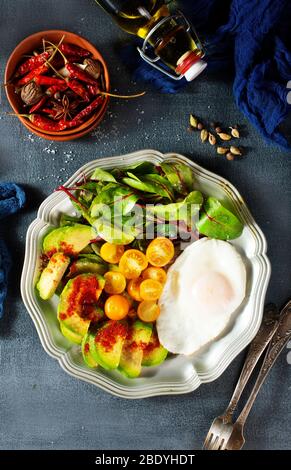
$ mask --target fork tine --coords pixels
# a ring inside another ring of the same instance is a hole
[[[221,444],[219,450],[226,450],[226,446],[228,441],[228,439],[224,439],[224,437],[221,442]]]
[[[209,431],[207,435],[203,446],[203,450],[208,450],[211,444],[211,442],[213,437],[213,433]]]
[[[221,439],[221,436],[217,435],[214,440],[210,449],[208,450],[219,450],[221,445],[221,441],[222,443],[223,439]]]

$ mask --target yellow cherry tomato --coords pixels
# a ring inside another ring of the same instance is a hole
[[[139,302],[143,300],[140,294],[140,285],[142,281],[141,277],[136,279],[134,279],[130,280],[127,286],[127,291],[131,298]]]
[[[151,242],[147,248],[146,253],[146,258],[150,264],[156,267],[161,267],[166,265],[170,262],[174,255],[174,246],[171,240],[164,237],[159,237],[151,241]]]
[[[127,299],[123,296],[121,295],[111,295],[106,301],[104,306],[105,314],[112,320],[120,320],[126,317],[129,311],[129,303]]]
[[[142,277],[144,280],[147,279],[151,279],[159,282],[163,285],[166,281],[167,274],[165,270],[163,268],[155,267],[147,267],[142,273]]]
[[[134,249],[130,249],[125,251],[120,260],[119,265],[120,271],[124,274],[127,279],[134,279],[138,278],[143,270],[147,267],[148,263],[145,255],[141,251]]]
[[[105,284],[104,289],[106,293],[111,294],[118,294],[122,293],[125,289],[126,285],[126,280],[123,274],[119,272],[113,271],[107,271],[104,276],[105,280]]]
[[[152,301],[157,300],[160,296],[161,294],[163,289],[163,285],[159,282],[152,279],[146,279],[141,282],[140,287],[140,295],[143,300]]]
[[[151,322],[155,321],[158,317],[160,313],[160,308],[158,304],[156,302],[152,301],[142,301],[139,305],[137,310],[137,314],[140,319],[145,322]]]
[[[114,264],[118,263],[124,252],[124,246],[122,245],[118,245],[107,242],[105,242],[101,247],[100,251],[100,255],[106,262]]]

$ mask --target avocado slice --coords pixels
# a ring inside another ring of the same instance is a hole
[[[129,378],[135,378],[139,376],[141,371],[142,362],[143,356],[143,350],[150,340],[152,333],[152,323],[145,323],[139,320],[137,320],[130,326],[126,341],[124,342],[121,355],[119,366],[119,371],[121,372]]]
[[[97,368],[98,364],[93,357],[90,351],[90,344],[89,344],[91,336],[95,339],[96,332],[94,333],[90,331],[83,337],[83,338],[81,346],[82,354],[84,361],[88,367],[93,368]]]
[[[66,214],[62,213],[64,214],[61,214],[61,218],[60,219],[59,224],[61,227],[66,226],[71,226],[82,222],[82,217],[76,217],[70,216]]]
[[[82,335],[78,334],[80,333],[75,332],[70,329],[62,322],[60,322],[60,329],[64,337],[73,343],[77,344],[81,344],[82,340]]]
[[[72,277],[79,274],[86,273],[94,273],[103,275],[108,269],[107,270],[107,265],[88,260],[87,258],[79,258],[79,259],[73,262],[70,268],[70,271],[68,277]]]
[[[160,343],[156,331],[153,331],[149,342],[147,346],[143,351],[142,366],[156,366],[162,363],[166,359],[168,352]]]
[[[103,277],[97,274],[90,274],[81,274],[70,280],[66,285],[60,296],[60,301],[58,307],[58,319],[68,328],[82,337],[87,333],[89,326],[91,322],[96,323],[103,317],[104,313],[97,305],[98,300],[105,284],[105,281]]]
[[[104,368],[109,370],[118,368],[123,344],[127,335],[128,327],[126,321],[119,321],[109,320],[97,332],[96,337],[90,336],[89,343],[90,351],[95,361]]]
[[[37,284],[37,288],[39,292],[40,297],[44,300],[48,300],[54,295],[59,284],[65,272],[68,267],[70,262],[70,258],[62,253],[55,253],[50,259],[47,266],[42,272],[39,280]]]
[[[75,255],[82,251],[96,235],[94,231],[89,225],[76,224],[71,226],[66,226],[55,229],[46,236],[43,241],[43,251],[46,253],[50,253],[61,252],[68,255]]]

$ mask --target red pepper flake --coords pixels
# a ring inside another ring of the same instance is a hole
[[[90,278],[89,276],[83,277],[78,277],[73,280],[72,289],[69,295],[67,300],[68,304],[67,314],[69,317],[76,313],[82,318],[89,320],[96,320],[96,315],[98,315],[98,312],[96,312],[96,308],[98,299],[100,293],[100,289],[98,280],[93,274]]]
[[[89,345],[87,342],[84,346],[84,351],[85,353],[89,353]]]
[[[67,317],[67,315],[63,313],[60,313],[59,316],[60,320],[62,320],[62,321],[66,319]]]
[[[151,339],[151,342],[147,344],[145,348],[144,347],[144,352],[147,353],[153,352],[152,351],[160,346],[160,343],[157,334],[154,334]]]
[[[76,251],[74,249],[72,244],[68,244],[65,242],[61,242],[60,245],[60,250],[65,254],[69,256],[74,256],[76,255]]]
[[[56,248],[52,248],[54,249],[50,250],[42,255],[43,257],[48,259],[49,260],[57,251],[57,249]]]
[[[49,261],[49,256],[48,258],[47,254],[43,253],[42,255],[41,253],[39,260],[40,258],[40,270],[43,271],[47,265]]]
[[[117,339],[120,338],[125,339],[127,335],[127,328],[126,324],[113,320],[106,323],[106,327],[99,330],[95,338],[95,342],[98,342],[105,350],[107,352],[111,351],[116,343]]]

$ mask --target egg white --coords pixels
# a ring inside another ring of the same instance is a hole
[[[189,355],[195,353],[202,347],[217,337],[226,328],[232,314],[240,305],[245,297],[246,289],[246,269],[242,258],[235,248],[228,242],[205,238],[189,245],[170,268],[167,275],[167,280],[159,303],[161,310],[160,316],[157,320],[157,329],[160,343],[172,353]]]

